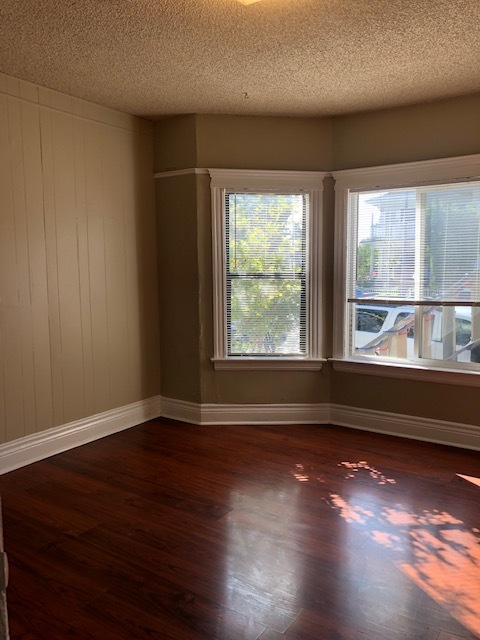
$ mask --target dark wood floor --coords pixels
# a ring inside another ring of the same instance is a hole
[[[480,477],[480,453],[333,427],[201,427],[157,420],[1,476],[5,542],[10,562],[9,611],[12,640],[123,640],[281,640],[448,640],[480,637],[480,489],[458,478],[456,473]]]

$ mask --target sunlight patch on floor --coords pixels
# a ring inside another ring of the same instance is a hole
[[[422,509],[417,512],[400,504],[390,507],[372,504],[373,498],[370,494],[368,508],[364,504],[360,495],[344,498],[336,493],[330,493],[326,501],[347,523],[361,528],[364,534],[380,546],[391,551],[393,563],[415,584],[439,604],[445,607],[451,615],[472,632],[480,636],[480,532],[478,528],[470,528],[461,520],[445,510]],[[395,483],[395,480],[387,478],[377,470],[362,463],[340,463],[353,473],[346,476],[348,480],[360,469],[367,470],[371,478],[378,484]]]
[[[478,477],[470,476],[457,473],[456,475],[464,480],[473,484],[480,487],[480,478]]]
[[[366,461],[352,462],[345,461],[338,464],[338,465],[346,468],[349,472],[346,477],[348,478],[354,478],[356,473],[359,471],[366,471],[371,478],[377,481],[378,484],[394,484],[397,482],[392,478],[388,478],[379,471],[374,467],[368,465]]]

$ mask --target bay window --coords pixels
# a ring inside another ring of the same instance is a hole
[[[429,368],[475,371],[480,369],[480,221],[480,161],[476,155],[461,158],[336,173],[337,220],[336,331],[336,358],[357,361],[418,365]]]

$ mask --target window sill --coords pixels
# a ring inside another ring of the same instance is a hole
[[[241,371],[260,370],[287,370],[291,371],[298,370],[321,370],[322,366],[326,359],[265,358],[243,358],[212,358],[212,360],[215,370],[237,370]]]
[[[394,378],[463,386],[477,387],[480,386],[480,371],[451,369],[447,369],[434,366],[425,366],[406,363],[376,362],[352,360],[329,359],[333,366],[334,371]]]

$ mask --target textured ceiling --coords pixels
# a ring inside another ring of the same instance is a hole
[[[0,0],[0,71],[119,110],[151,118],[180,113],[212,113],[282,115],[330,115],[409,104],[480,91],[480,0],[265,0],[246,6],[235,0]]]

